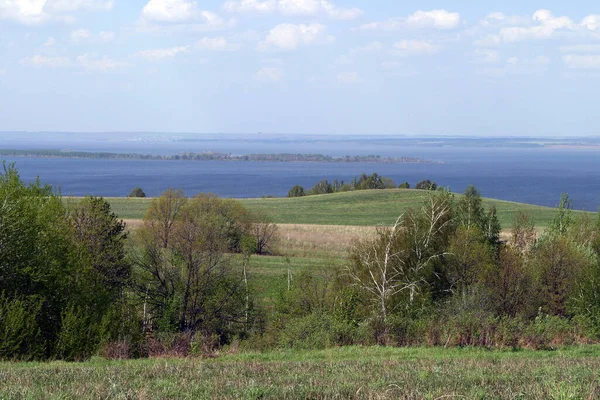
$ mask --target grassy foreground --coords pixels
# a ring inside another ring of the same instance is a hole
[[[416,208],[420,206],[423,199],[429,193],[419,190],[394,190],[383,190],[360,191],[294,198],[277,198],[243,199],[239,200],[250,210],[263,210],[270,215],[274,223],[286,224],[338,225],[359,226],[391,225],[399,215],[411,208]],[[534,219],[537,227],[546,227],[555,214],[555,209],[547,207],[490,199],[484,199],[484,206],[488,207],[492,205],[496,205],[500,222],[505,229],[510,227],[514,217],[520,211],[529,213]],[[113,210],[122,218],[129,219],[142,219],[151,199],[121,198],[109,198]]]
[[[100,359],[80,364],[57,362],[45,364],[32,363],[12,364],[0,364],[0,398],[68,399],[83,398],[113,399],[220,398],[303,398],[334,399],[357,398],[409,399],[476,398],[521,399],[591,399],[600,397],[600,382],[597,377],[600,366],[600,346],[586,346],[554,351],[488,351],[483,349],[375,348],[340,348],[318,351],[287,351],[225,355],[213,360],[189,359],[158,359],[110,362]]]

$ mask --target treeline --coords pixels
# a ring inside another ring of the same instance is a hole
[[[358,177],[354,177],[348,184],[341,180],[335,179],[331,182],[328,180],[322,180],[315,184],[311,189],[307,191],[301,185],[295,185],[288,193],[288,197],[301,197],[305,196],[327,194],[360,190],[392,189],[397,187],[393,179],[382,176],[377,173],[370,175],[363,174]],[[438,190],[438,185],[434,182],[426,179],[415,184],[415,189],[428,190]],[[397,186],[401,189],[409,189],[412,187],[407,181]]]
[[[91,152],[54,150],[14,150],[0,149],[0,156],[11,157],[34,157],[57,158],[79,158],[102,159],[139,160],[176,160],[199,161],[248,161],[271,162],[312,162],[335,163],[432,163],[429,161],[414,157],[382,157],[378,155],[333,157],[320,154],[290,154],[286,153],[274,154],[262,154],[234,155],[216,152],[204,152],[198,153],[188,152],[172,155],[158,155],[131,153]]]
[[[600,220],[594,221],[585,213],[574,218],[569,198],[565,194],[549,228],[539,234],[531,217],[520,213],[514,220],[509,237],[502,237],[495,208],[484,209],[478,191],[472,186],[459,198],[444,190],[431,191],[421,205],[400,216],[392,227],[380,227],[373,236],[354,241],[341,269],[324,263],[316,273],[282,274],[279,292],[267,305],[257,301],[256,278],[248,262],[255,253],[268,253],[277,236],[276,227],[264,217],[250,215],[240,203],[203,194],[189,199],[180,191],[170,190],[153,200],[141,226],[128,237],[124,223],[113,214],[107,201],[92,196],[68,206],[45,185],[22,183],[14,167],[6,167],[0,178],[0,359],[53,359],[82,360],[96,354],[110,358],[205,355],[233,343],[250,348],[318,348],[348,345],[410,345],[550,348],[558,345],[593,342],[600,340]]]

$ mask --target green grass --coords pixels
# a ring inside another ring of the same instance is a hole
[[[249,269],[251,286],[259,301],[261,301],[268,307],[272,306],[280,291],[284,290],[287,287],[288,269],[292,276],[292,284],[294,279],[304,272],[310,273],[313,276],[322,277],[329,273],[333,273],[337,267],[341,266],[343,262],[343,257],[318,257],[310,258],[273,256],[269,257],[263,256],[253,256],[250,258]]]
[[[182,398],[223,399],[294,398],[341,399],[352,398],[417,399],[467,398],[530,399],[591,399],[600,396],[598,373],[600,367],[600,346],[586,346],[554,351],[489,351],[481,349],[379,348],[338,348],[319,351],[276,351],[265,353],[243,353],[228,355],[212,360],[190,359],[171,360],[157,359],[112,362],[100,359],[78,365],[61,362],[47,363],[0,364],[0,398],[57,399],[96,398],[109,399],[167,399]]]
[[[269,213],[275,223],[286,224],[345,225],[372,226],[381,224],[391,225],[400,214],[411,208],[419,207],[427,192],[416,190],[377,190],[373,191],[361,191],[295,198],[240,199],[249,210],[264,210]],[[537,227],[546,227],[552,219],[555,213],[555,209],[547,207],[490,199],[484,199],[484,205],[488,208],[491,204],[496,206],[501,224],[504,229],[509,228],[515,215],[521,211],[529,213],[534,219]],[[113,209],[121,218],[130,219],[141,219],[149,205],[150,199],[109,198]]]

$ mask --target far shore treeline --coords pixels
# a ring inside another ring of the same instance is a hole
[[[376,155],[335,157],[319,154],[292,154],[288,153],[264,154],[234,155],[216,152],[187,152],[171,155],[159,155],[132,153],[92,152],[65,150],[22,150],[0,149],[0,156],[11,157],[69,158],[107,159],[126,160],[146,160],[221,161],[245,161],[268,162],[311,162],[334,163],[439,163],[415,157],[384,157]]]
[[[574,213],[568,195],[563,195],[553,220],[543,232],[536,230],[532,215],[519,212],[503,237],[495,206],[485,207],[477,188],[469,186],[461,197],[443,189],[426,191],[420,201],[398,216],[393,226],[379,226],[325,256],[310,258],[310,269],[294,270],[296,261],[285,255],[278,269],[265,278],[265,272],[285,249],[278,247],[280,227],[270,222],[268,208],[250,213],[241,202],[208,194],[186,197],[181,190],[170,189],[151,201],[145,216],[135,228],[129,230],[105,199],[93,196],[67,201],[39,181],[29,184],[22,181],[14,165],[5,165],[0,174],[0,360],[85,360],[96,355],[107,358],[210,356],[226,346],[257,350],[280,349],[316,349],[352,345],[527,348],[548,349],[566,345],[600,342],[600,217]]]

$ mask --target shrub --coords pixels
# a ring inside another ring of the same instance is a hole
[[[286,326],[280,337],[280,343],[283,347],[287,347],[299,349],[321,349],[329,347],[351,345],[364,342],[364,330],[345,322],[340,322],[333,317],[323,312],[315,312],[304,317],[292,320]]]
[[[0,298],[0,359],[26,359],[39,358],[43,357],[44,351],[44,342],[36,319],[41,308],[41,302],[31,299],[24,300],[18,298],[14,299],[10,299],[2,295]]]
[[[127,197],[134,198],[145,198],[146,196],[145,192],[140,188],[138,187],[136,187],[129,193]]]
[[[293,197],[301,197],[305,196],[305,190],[302,186],[296,185],[288,192],[288,197],[292,198]]]

